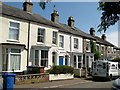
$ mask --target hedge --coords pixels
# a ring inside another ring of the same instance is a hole
[[[50,70],[47,71],[51,74],[69,74],[67,73],[72,74],[73,74],[74,70],[73,67],[69,66],[53,66],[53,68],[52,66]]]

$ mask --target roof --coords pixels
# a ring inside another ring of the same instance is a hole
[[[61,28],[60,26],[61,29],[59,30],[62,32],[68,32],[68,33],[76,35],[87,39],[91,39],[96,40],[94,37],[89,34],[88,34],[77,28],[76,27],[72,28],[69,26],[65,24],[60,24]],[[63,29],[62,30],[62,28],[63,28]]]
[[[31,13],[26,13],[28,12],[24,11],[21,9],[15,7],[9,6],[3,3],[2,4],[2,15],[5,15],[14,17],[29,21],[36,22],[37,23],[46,25],[58,28],[60,32],[61,31],[62,32],[71,34],[83,37],[83,38],[94,39],[95,41],[95,38],[88,34],[82,31],[75,27],[76,28],[72,28],[65,24],[55,23],[49,20],[48,20],[40,15]]]
[[[102,44],[108,46],[114,46],[114,45],[107,41],[102,39],[103,38],[101,38],[97,36],[93,36],[96,38],[96,42],[100,44]]]
[[[2,15],[5,15],[14,17],[29,21],[30,21],[42,24],[54,27],[57,27],[57,25],[52,22],[49,20],[48,20],[45,18],[37,14],[28,13],[25,11],[24,11],[21,9],[15,7],[9,6],[3,3],[2,4]]]
[[[114,49],[120,50],[120,48],[116,46],[114,46]]]

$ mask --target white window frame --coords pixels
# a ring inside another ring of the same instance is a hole
[[[63,35],[59,35],[59,47],[64,48],[64,36]],[[60,39],[61,38],[63,39]]]
[[[103,56],[104,52],[104,48],[105,50],[104,46],[101,46],[101,53]]]
[[[74,38],[74,48],[77,49],[78,49],[78,48],[79,44],[78,46],[79,41],[78,38]]]
[[[20,28],[20,22],[18,21],[13,20],[9,20],[9,33],[8,40],[11,41],[19,41]],[[13,29],[18,29],[18,35],[16,39],[14,39],[10,38],[10,28]],[[11,27],[10,25],[11,21],[13,23],[17,23],[18,24],[18,28],[14,27]]]
[[[76,68],[82,68],[82,57],[81,55],[78,55],[78,67]],[[81,67],[79,67],[79,64],[81,64]],[[80,58],[81,56],[80,60],[81,59],[79,62],[79,56]]]
[[[55,31],[53,31],[52,42],[52,44],[57,44],[57,32]]]
[[[4,55],[6,56],[8,53],[8,63],[7,70],[11,72],[13,71],[11,70],[10,69],[10,64],[11,60],[10,59],[11,55],[20,55],[20,62],[19,60],[20,64],[19,62],[20,66],[19,64],[19,70],[14,70],[14,72],[20,72],[21,71],[21,67],[22,63],[21,64],[22,60],[21,62],[22,54],[21,55],[22,51],[23,50],[19,49],[17,50],[20,50],[20,53],[12,53],[11,51],[12,49],[16,49],[18,48],[6,48],[4,49],[5,51]],[[6,54],[6,49],[8,49],[8,52]]]
[[[90,51],[90,41],[86,41],[86,51]]]
[[[77,56],[75,54],[73,57],[73,67],[76,68],[77,68]],[[75,58],[74,57],[76,57],[76,61]]]
[[[48,51],[48,53],[47,64],[48,65],[43,67],[48,67],[49,62],[48,58],[49,60],[49,50],[47,49],[36,49],[34,51],[34,56],[33,65],[35,65],[35,51],[38,50],[38,56],[39,54],[38,58],[38,62],[39,64],[37,65],[41,66],[41,59],[42,61],[41,52],[43,50],[44,51]],[[43,59],[46,60],[46,58]]]
[[[44,43],[45,41],[45,29],[43,28],[38,28],[37,35],[37,42]],[[42,29],[43,30],[43,34],[40,33],[40,36],[38,32],[41,32]],[[43,41],[38,41],[42,39],[39,38],[43,38]],[[40,30],[40,31],[39,31],[39,30]]]
[[[107,53],[110,54],[111,50],[110,49],[112,48],[108,47],[107,49]]]

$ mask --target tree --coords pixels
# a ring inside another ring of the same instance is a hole
[[[99,5],[98,10],[101,11],[102,11],[101,22],[98,26],[98,31],[101,31],[99,32],[104,31],[104,33],[107,29],[108,28],[112,25],[113,25],[120,19],[119,14],[120,16],[120,1],[118,2],[99,2]]]
[[[46,7],[47,2],[48,3],[52,1],[50,0],[40,0],[39,5],[44,11]]]

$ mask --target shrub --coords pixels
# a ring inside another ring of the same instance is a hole
[[[120,62],[120,58],[115,58],[112,60]]]
[[[72,68],[74,67],[68,66],[53,66],[53,68],[52,66],[50,70],[48,70],[50,74],[67,74],[68,73],[73,74],[74,69]]]

